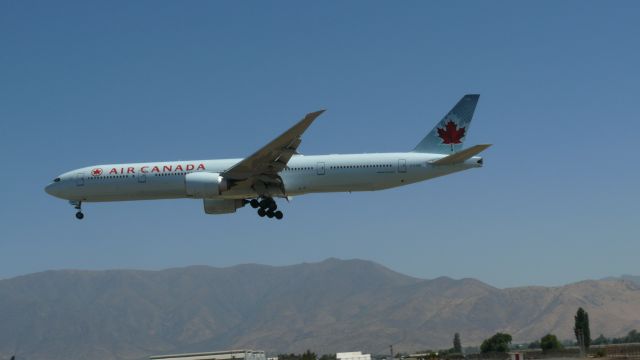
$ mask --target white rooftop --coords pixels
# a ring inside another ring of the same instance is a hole
[[[238,359],[243,359],[247,357],[247,356],[252,357],[251,355],[259,355],[264,356],[265,352],[263,351],[247,350],[242,349],[238,350],[233,350],[213,352],[189,353],[181,354],[163,355],[151,356],[150,359],[153,360],[159,360],[163,359],[166,360],[170,359],[191,360],[215,360]]]

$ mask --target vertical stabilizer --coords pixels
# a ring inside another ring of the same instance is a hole
[[[479,98],[479,94],[468,94],[463,97],[444,117],[418,145],[412,150],[415,152],[445,154],[450,154],[458,151],[462,149],[464,141],[468,133],[469,127]]]

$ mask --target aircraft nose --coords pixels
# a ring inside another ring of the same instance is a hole
[[[59,188],[56,183],[51,183],[44,188],[44,189],[47,194],[54,196],[59,197],[59,192],[60,194]]]

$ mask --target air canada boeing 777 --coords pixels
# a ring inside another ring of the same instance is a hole
[[[277,208],[275,199],[311,193],[330,192],[372,191],[402,186],[469,169],[482,166],[484,160],[477,155],[491,145],[484,144],[462,149],[480,95],[465,95],[441,121],[409,152],[359,154],[345,154],[305,156],[298,153],[303,133],[324,110],[310,113],[292,127],[248,157],[241,159],[204,160],[95,165],[70,171],[58,176],[44,189],[51,195],[67,200],[77,209],[76,218],[83,219],[81,204],[87,202],[188,198],[202,199],[205,213],[212,214],[232,213],[247,204],[257,209],[258,216],[282,219],[284,214]]]

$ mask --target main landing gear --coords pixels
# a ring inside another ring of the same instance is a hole
[[[280,210],[277,210],[277,205],[275,201],[271,198],[261,198],[260,200],[256,199],[252,199],[249,203],[252,208],[258,208],[257,213],[260,217],[277,218],[275,219],[281,220],[284,215]]]
[[[75,216],[78,220],[82,220],[84,217],[84,215],[81,210],[81,206],[82,202],[80,201],[69,201],[69,202],[77,211],[75,215]]]

